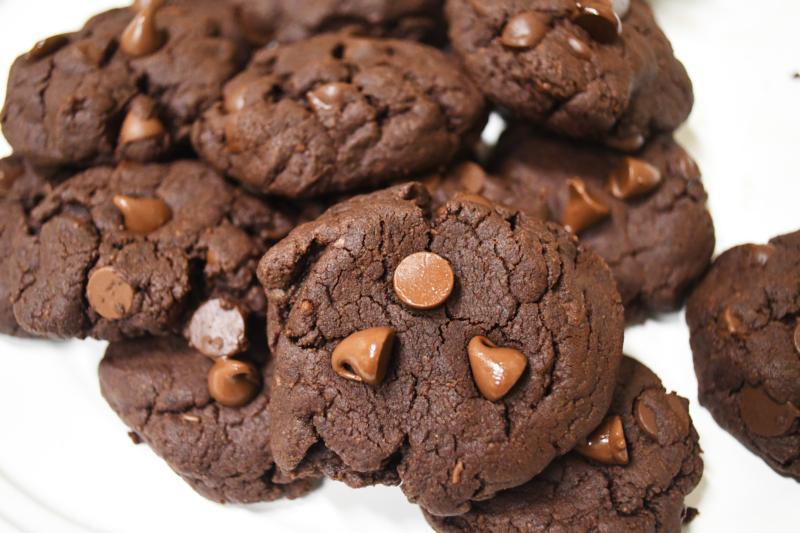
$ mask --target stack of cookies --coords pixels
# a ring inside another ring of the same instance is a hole
[[[685,399],[667,391],[653,372],[622,353],[624,326],[682,306],[687,293],[709,267],[716,240],[699,169],[670,133],[685,121],[693,104],[691,82],[644,0],[294,0],[137,0],[132,6],[95,15],[80,31],[44,39],[13,63],[1,125],[14,154],[0,161],[0,332],[47,339],[92,338],[111,341],[99,370],[102,394],[139,442],[145,442],[200,494],[218,502],[252,503],[303,496],[329,477],[355,488],[378,484],[398,485],[437,531],[676,531],[697,512],[683,503],[703,475],[700,449]],[[790,272],[800,264],[800,241],[795,235],[723,256],[693,297],[689,312],[702,398],[722,424],[784,474],[798,476],[800,461],[800,329],[795,327],[800,295]],[[508,126],[496,144],[481,141],[489,113],[502,115]]]

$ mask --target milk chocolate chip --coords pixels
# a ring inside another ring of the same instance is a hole
[[[162,200],[158,198],[140,198],[118,194],[113,197],[113,203],[122,214],[124,219],[125,226],[127,230],[133,233],[144,235],[148,234],[160,228],[170,220],[172,215],[169,206]]]
[[[190,345],[205,355],[213,358],[224,357],[229,357],[245,351],[248,347],[248,342],[246,334],[246,314],[238,305],[224,298],[216,298],[203,303],[193,314],[186,331]]]
[[[112,266],[106,266],[96,270],[90,275],[87,285],[86,293],[89,304],[99,315],[109,320],[117,320],[126,316],[132,307],[135,290]]]
[[[673,393],[666,396],[663,392],[654,389],[650,389],[643,392],[636,401],[635,412],[637,423],[647,435],[660,442],[672,439],[686,437],[690,429],[690,420],[688,410],[688,402]],[[664,416],[667,412],[669,417]]]
[[[520,378],[527,365],[527,358],[518,349],[497,347],[489,338],[482,336],[477,336],[472,338],[467,347],[467,351],[474,380],[481,394],[490,401],[496,401],[506,396]]]
[[[65,35],[55,35],[42,40],[38,41],[25,56],[26,61],[37,61],[45,57],[54,53],[69,43],[69,38]]]
[[[601,43],[612,43],[622,31],[622,26],[620,18],[614,10],[611,0],[582,0],[577,3],[577,12],[573,19],[576,24],[580,26],[595,40]]]
[[[381,383],[385,377],[391,357],[395,333],[394,329],[387,327],[374,327],[357,332],[342,340],[333,351],[331,361],[334,371],[341,377],[355,381],[366,383],[373,386]]]
[[[163,124],[157,117],[145,112],[141,107],[134,107],[127,114],[120,129],[119,144],[124,145],[139,141],[151,139],[159,137],[165,134],[166,130]]]
[[[225,358],[221,358],[216,360],[208,375],[208,389],[211,396],[219,403],[228,407],[240,407],[249,403],[258,393],[260,389],[260,379],[255,367],[251,363]]]
[[[501,41],[503,45],[512,48],[531,48],[536,46],[542,41],[549,30],[548,22],[541,16],[536,13],[530,12],[525,12],[512,17],[506,24],[501,36]]]
[[[444,304],[451,294],[454,286],[454,274],[449,262],[440,256],[430,252],[419,252],[405,257],[397,267],[394,274],[394,290],[399,299],[411,308],[424,310],[432,309]]]
[[[570,231],[577,234],[600,221],[609,216],[610,212],[610,208],[599,199],[594,197],[590,192],[583,180],[576,178],[568,180],[568,196],[562,212],[561,223]]]
[[[134,57],[142,57],[151,54],[161,48],[165,40],[163,33],[158,30],[155,23],[155,16],[160,6],[160,2],[149,2],[147,6],[141,9],[134,17],[124,31],[120,39],[120,48],[128,55]]]
[[[609,176],[609,189],[614,197],[625,200],[645,194],[655,189],[662,182],[662,176],[660,170],[643,160],[631,157],[625,157],[621,166]]]
[[[577,452],[586,457],[607,465],[628,465],[629,459],[622,420],[619,416],[613,416],[606,419],[596,431],[589,436],[585,444],[578,445],[575,449]]]
[[[345,102],[347,95],[354,90],[353,86],[347,83],[337,82],[331,82],[323,85],[307,93],[308,100],[311,107],[318,111],[326,111],[341,108]]]
[[[756,387],[745,386],[739,394],[739,407],[741,417],[749,431],[763,437],[778,437],[786,434],[792,427],[795,421],[800,415],[800,409],[789,402],[780,403],[771,398],[761,387]]]

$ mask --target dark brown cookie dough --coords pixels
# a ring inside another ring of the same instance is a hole
[[[687,401],[674,394],[667,394],[657,376],[640,363],[626,357],[623,361],[614,398],[606,423],[621,423],[623,434],[613,433],[606,443],[598,439],[594,448],[604,463],[574,452],[558,460],[529,484],[502,493],[492,500],[476,503],[472,511],[462,516],[442,518],[425,514],[429,522],[438,533],[467,533],[599,531],[636,533],[678,533],[688,512],[683,500],[699,483],[703,470],[698,437],[689,417]],[[616,460],[607,460],[606,450],[618,442],[627,450]]]
[[[139,439],[145,442],[160,456],[189,484],[204,497],[221,502],[250,503],[302,496],[318,484],[318,478],[293,479],[283,475],[275,466],[270,451],[269,377],[271,364],[264,366],[264,387],[255,399],[243,407],[225,407],[214,400],[209,393],[207,376],[213,364],[211,360],[189,347],[183,339],[176,337],[133,339],[111,344],[99,368],[101,391],[107,402]],[[266,349],[263,342],[254,342],[249,356],[262,365]]]
[[[221,171],[262,192],[292,197],[302,197],[379,185],[445,166],[471,135],[478,133],[485,122],[484,101],[478,90],[450,59],[438,50],[414,42],[350,37],[343,34],[332,34],[281,47],[264,49],[256,55],[247,69],[225,86],[224,100],[211,108],[195,126],[193,143],[200,155]]]
[[[717,422],[780,474],[800,480],[800,285],[797,280],[800,269],[800,231],[772,239],[768,245],[743,245],[727,251],[717,259],[706,277],[689,298],[686,318],[691,331],[691,342],[698,381],[700,402],[709,409]]]
[[[609,270],[599,257],[581,247],[564,230],[516,212],[469,201],[453,201],[432,212],[426,188],[413,183],[354,198],[336,206],[315,221],[298,228],[266,254],[258,270],[269,298],[268,327],[276,360],[276,385],[273,391],[273,450],[277,464],[288,472],[306,466],[320,449],[329,451],[350,473],[396,473],[407,496],[438,516],[467,512],[471,501],[487,499],[500,490],[523,484],[572,447],[602,420],[610,401],[621,351],[623,311]]]
[[[650,313],[675,310],[681,305],[687,289],[708,267],[715,245],[713,222],[706,207],[706,195],[697,166],[688,154],[668,136],[660,136],[629,157],[610,150],[558,139],[535,133],[523,127],[516,127],[508,131],[500,141],[492,170],[509,181],[509,186],[516,190],[514,206],[524,210],[539,206],[544,198],[552,220],[571,226],[585,245],[603,257],[614,272],[629,320],[640,320]]]
[[[443,0],[230,0],[238,7],[240,20],[249,40],[262,46],[272,42],[285,43],[300,41],[318,34],[343,30],[355,34],[416,40],[437,43],[446,39],[442,10]]]
[[[230,4],[213,0],[177,0],[161,7],[141,20],[135,8],[112,10],[94,17],[78,32],[50,38],[37,44],[30,52],[18,58],[11,69],[5,106],[1,117],[3,132],[15,151],[40,165],[82,167],[125,159],[149,161],[162,157],[174,147],[187,146],[191,123],[220,96],[223,84],[243,67],[249,52]],[[139,38],[129,32],[135,18],[140,22]]]
[[[451,40],[470,74],[489,98],[515,118],[523,118],[561,134],[577,138],[597,140],[626,151],[636,151],[655,133],[673,130],[687,119],[693,103],[691,83],[682,64],[674,58],[671,45],[655,21],[650,7],[642,0],[612,3],[630,5],[621,18],[621,34],[616,35],[616,24],[611,27],[612,35],[597,30],[608,29],[609,19],[616,22],[611,0],[593,0],[582,4],[591,7],[600,7],[606,17],[576,18],[580,10],[575,0],[447,0],[446,7]]]
[[[169,333],[179,327],[185,313],[207,298],[221,298],[232,302],[245,313],[265,313],[265,298],[255,276],[258,261],[271,243],[285,235],[295,224],[292,214],[232,186],[207,166],[190,160],[166,164],[123,163],[115,167],[95,167],[62,183],[29,213],[26,236],[19,240],[10,268],[11,295],[17,320],[28,332],[52,338],[91,337],[111,340]]]

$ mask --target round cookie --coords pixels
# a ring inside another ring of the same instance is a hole
[[[700,178],[700,171],[688,154],[668,136],[657,137],[635,154],[628,156],[609,150],[538,134],[523,127],[511,128],[501,139],[491,170],[510,182],[508,186],[516,190],[514,206],[523,210],[536,206],[544,199],[553,220],[568,226],[579,235],[582,243],[604,258],[614,272],[629,320],[640,320],[654,312],[672,311],[680,307],[689,286],[706,271],[716,245],[713,222],[706,206],[707,197]]]
[[[145,442],[200,494],[217,502],[250,503],[275,500],[282,497],[295,498],[303,495],[317,486],[320,479],[312,477],[288,478],[275,467],[270,452],[269,376],[270,364],[263,365],[264,387],[255,399],[243,407],[227,407],[214,400],[209,393],[207,376],[213,364],[211,360],[188,346],[183,339],[176,337],[133,339],[111,344],[99,366],[99,375],[102,394],[111,407],[132,431],[134,438]],[[260,362],[267,350],[262,342],[253,342],[249,357]]]
[[[168,164],[123,163],[115,167],[95,167],[61,183],[30,212],[24,237],[19,239],[10,268],[9,278],[15,317],[23,328],[36,335],[57,338],[89,336],[109,340],[171,333],[181,326],[185,313],[206,299],[221,299],[228,311],[241,314],[240,323],[248,313],[265,313],[265,298],[255,276],[258,261],[271,243],[284,236],[295,224],[294,215],[228,184],[223,178],[201,162],[181,161]]]
[[[248,38],[256,44],[265,45],[272,42],[285,43],[300,41],[318,34],[343,30],[356,34],[433,42],[437,43],[446,39],[442,10],[442,0],[359,0],[343,2],[338,0],[230,0],[237,6],[240,20]]]
[[[551,464],[542,474],[526,485],[501,493],[492,500],[476,503],[472,511],[462,516],[442,518],[425,513],[430,525],[439,533],[459,533],[472,532],[493,533],[517,531],[534,532],[599,531],[679,533],[683,522],[689,520],[697,511],[684,507],[684,499],[699,483],[703,470],[698,437],[688,414],[688,401],[674,394],[667,394],[657,376],[639,362],[624,357],[613,402],[605,422],[589,440],[593,445],[585,455],[575,451]]]
[[[693,105],[692,86],[683,65],[674,58],[671,45],[655,21],[651,9],[644,0],[614,3],[628,6],[619,16],[612,8],[612,0],[593,0],[582,2],[571,0],[447,0],[446,7],[452,44],[473,78],[491,100],[514,118],[523,119],[569,137],[595,140],[625,151],[634,151],[642,147],[646,140],[659,132],[672,131],[685,121]]]
[[[717,258],[708,274],[689,298],[686,317],[691,333],[691,343],[699,386],[699,399],[719,424],[779,473],[800,481],[800,286],[797,281],[800,270],[800,231],[772,239],[767,245],[742,245],[729,250]]]
[[[484,101],[476,87],[441,51],[414,42],[351,37],[343,34],[331,34],[276,48],[265,48],[257,54],[247,69],[225,86],[224,100],[212,107],[194,127],[193,142],[197,152],[219,170],[262,192],[290,197],[304,197],[373,186],[434,170],[448,163],[472,134],[477,134],[485,122]]]
[[[602,420],[611,399],[622,346],[623,312],[610,272],[600,258],[580,246],[564,230],[521,213],[467,200],[449,202],[433,213],[425,186],[412,183],[361,196],[336,205],[315,221],[298,227],[264,256],[258,270],[269,299],[268,326],[272,351],[276,358],[276,379],[271,406],[273,421],[272,447],[277,464],[288,473],[306,467],[320,448],[331,452],[351,473],[396,473],[407,497],[438,516],[465,513],[472,502],[489,498],[497,492],[527,482],[558,456],[568,452]]]
[[[134,7],[109,11],[92,18],[79,32],[51,37],[38,43],[31,51],[17,59],[11,69],[5,106],[0,117],[4,134],[15,151],[39,165],[84,167],[124,159],[151,161],[162,157],[176,148],[188,145],[191,123],[220,96],[223,84],[243,67],[249,53],[231,4],[212,0],[176,0],[158,8],[164,1],[150,2],[151,7],[138,10]]]

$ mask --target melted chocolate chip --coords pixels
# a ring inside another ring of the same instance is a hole
[[[789,402],[780,403],[771,398],[761,387],[755,387],[745,386],[741,391],[738,398],[741,418],[749,431],[763,437],[778,437],[786,434],[792,427],[795,421],[800,415],[800,409]]]
[[[353,86],[347,83],[337,82],[331,82],[323,85],[307,93],[307,96],[310,106],[317,111],[329,111],[335,109],[339,109],[345,104],[348,94],[355,90]]]
[[[531,12],[525,12],[512,17],[507,23],[501,35],[500,39],[503,45],[512,48],[532,48],[539,44],[544,38],[549,30],[548,21],[544,19],[541,15]]]
[[[249,403],[258,393],[260,389],[260,379],[255,367],[251,363],[225,358],[219,358],[210,370],[208,376],[208,390],[213,399],[226,407],[240,407]]]
[[[375,386],[380,384],[385,377],[392,354],[395,331],[389,327],[374,327],[357,332],[342,340],[333,351],[331,361],[334,371],[341,377]]]
[[[477,336],[472,338],[467,347],[470,364],[475,383],[482,395],[491,402],[504,398],[520,378],[527,365],[527,358],[518,349],[497,347],[489,338],[482,336]]]
[[[614,10],[611,0],[581,0],[577,5],[577,12],[573,19],[576,24],[580,26],[595,40],[601,43],[612,43],[622,31],[622,26],[620,18]]]
[[[134,17],[124,31],[120,39],[120,48],[128,55],[134,57],[142,57],[153,53],[162,47],[165,40],[164,34],[157,29],[155,22],[155,16],[160,6],[158,2],[150,2],[147,6],[139,11]]]
[[[109,320],[117,320],[126,316],[132,307],[135,291],[133,287],[110,265],[96,270],[90,275],[87,285],[86,293],[89,304],[100,316]]]
[[[569,231],[577,234],[595,224],[606,218],[610,215],[610,208],[599,199],[593,196],[582,179],[575,178],[568,181],[568,194],[567,199],[562,211],[561,222]]]
[[[394,290],[399,299],[411,308],[424,310],[436,308],[444,304],[451,294],[454,286],[454,274],[449,262],[440,256],[430,252],[418,252],[403,259],[397,267],[394,274]]]
[[[163,123],[156,117],[148,117],[141,114],[136,109],[132,109],[126,116],[120,131],[119,144],[124,145],[139,141],[160,137],[166,133]]]
[[[628,465],[629,459],[622,420],[619,416],[613,416],[606,419],[596,431],[589,436],[585,444],[581,444],[575,448],[577,452],[586,457],[604,464],[611,465]]]
[[[160,228],[170,220],[172,215],[170,208],[164,201],[158,198],[141,198],[118,194],[113,197],[113,203],[122,214],[124,219],[126,229],[131,232],[142,235],[146,235]]]
[[[186,331],[190,345],[205,355],[213,358],[228,357],[244,352],[248,347],[248,342],[246,334],[246,313],[238,305],[224,298],[215,298],[204,303],[193,314]]]
[[[657,188],[662,181],[662,176],[659,169],[645,161],[631,157],[625,157],[620,167],[609,176],[609,189],[614,197],[625,200],[646,194]]]

